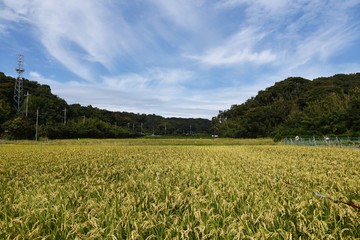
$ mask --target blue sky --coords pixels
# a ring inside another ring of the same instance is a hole
[[[17,54],[25,55],[25,70],[24,77],[51,86],[52,92],[70,103],[78,103],[111,110],[161,115],[167,117],[201,117],[209,119],[234,104],[242,103],[262,90],[290,76],[299,76],[310,79],[342,73],[360,72],[360,0],[134,0],[0,0],[0,71],[11,76],[16,76]]]

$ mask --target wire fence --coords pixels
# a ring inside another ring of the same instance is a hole
[[[314,146],[321,146],[342,147],[359,147],[360,149],[360,137],[324,137],[318,138],[314,137],[310,138],[304,138],[297,136],[295,137],[286,137],[284,140],[285,145],[293,145]]]

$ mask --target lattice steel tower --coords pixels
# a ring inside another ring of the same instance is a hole
[[[23,77],[22,75],[25,70],[24,67],[24,56],[20,54],[17,57],[18,65],[16,69],[16,71],[18,74],[18,76],[15,82],[14,95],[14,105],[17,110],[18,114],[20,112],[22,104],[23,98]]]

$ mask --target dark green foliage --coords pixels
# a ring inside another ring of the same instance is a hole
[[[119,127],[112,125],[108,123],[95,118],[91,118],[84,121],[70,120],[66,125],[62,124],[56,124],[47,126],[47,137],[53,139],[59,139],[82,138],[120,138],[137,137],[138,135],[131,132],[124,128]]]
[[[25,96],[21,113],[17,113],[13,105],[13,99],[15,79],[0,72],[0,135],[12,139],[35,139],[36,113],[39,108],[38,120],[39,126],[38,136],[52,139],[85,138],[121,138],[138,137],[144,135],[174,135],[205,134],[210,134],[211,122],[206,119],[197,119],[165,118],[155,115],[150,115],[121,112],[113,112],[96,108],[91,106],[82,106],[78,104],[69,105],[62,99],[52,94],[49,86],[39,84],[33,81],[24,80],[24,93],[29,92],[28,116],[25,116]],[[64,111],[66,108],[66,123],[64,124],[65,117]]]
[[[16,117],[8,121],[3,124],[3,128],[5,129],[5,136],[10,139],[14,139],[18,140],[23,139],[34,139],[35,137],[35,130],[34,126],[30,120],[29,119],[22,116],[16,116]]]
[[[311,81],[301,78],[289,78],[283,81],[279,82],[263,91],[259,91],[258,95],[248,100],[244,103],[240,105],[234,105],[228,110],[220,112],[219,115],[213,118],[213,129],[222,136],[233,137],[272,137],[277,140],[286,136],[341,135],[360,135],[360,73],[347,75],[340,74],[327,78],[319,78]]]

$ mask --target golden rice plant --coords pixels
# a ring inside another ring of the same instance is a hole
[[[111,140],[59,141],[35,143],[26,142],[0,144],[0,239],[7,239],[356,239],[360,238],[360,211],[344,203],[360,205],[360,153],[358,149],[329,148],[246,144],[242,141],[235,144],[229,140],[204,141],[198,139],[189,144],[182,140]]]

